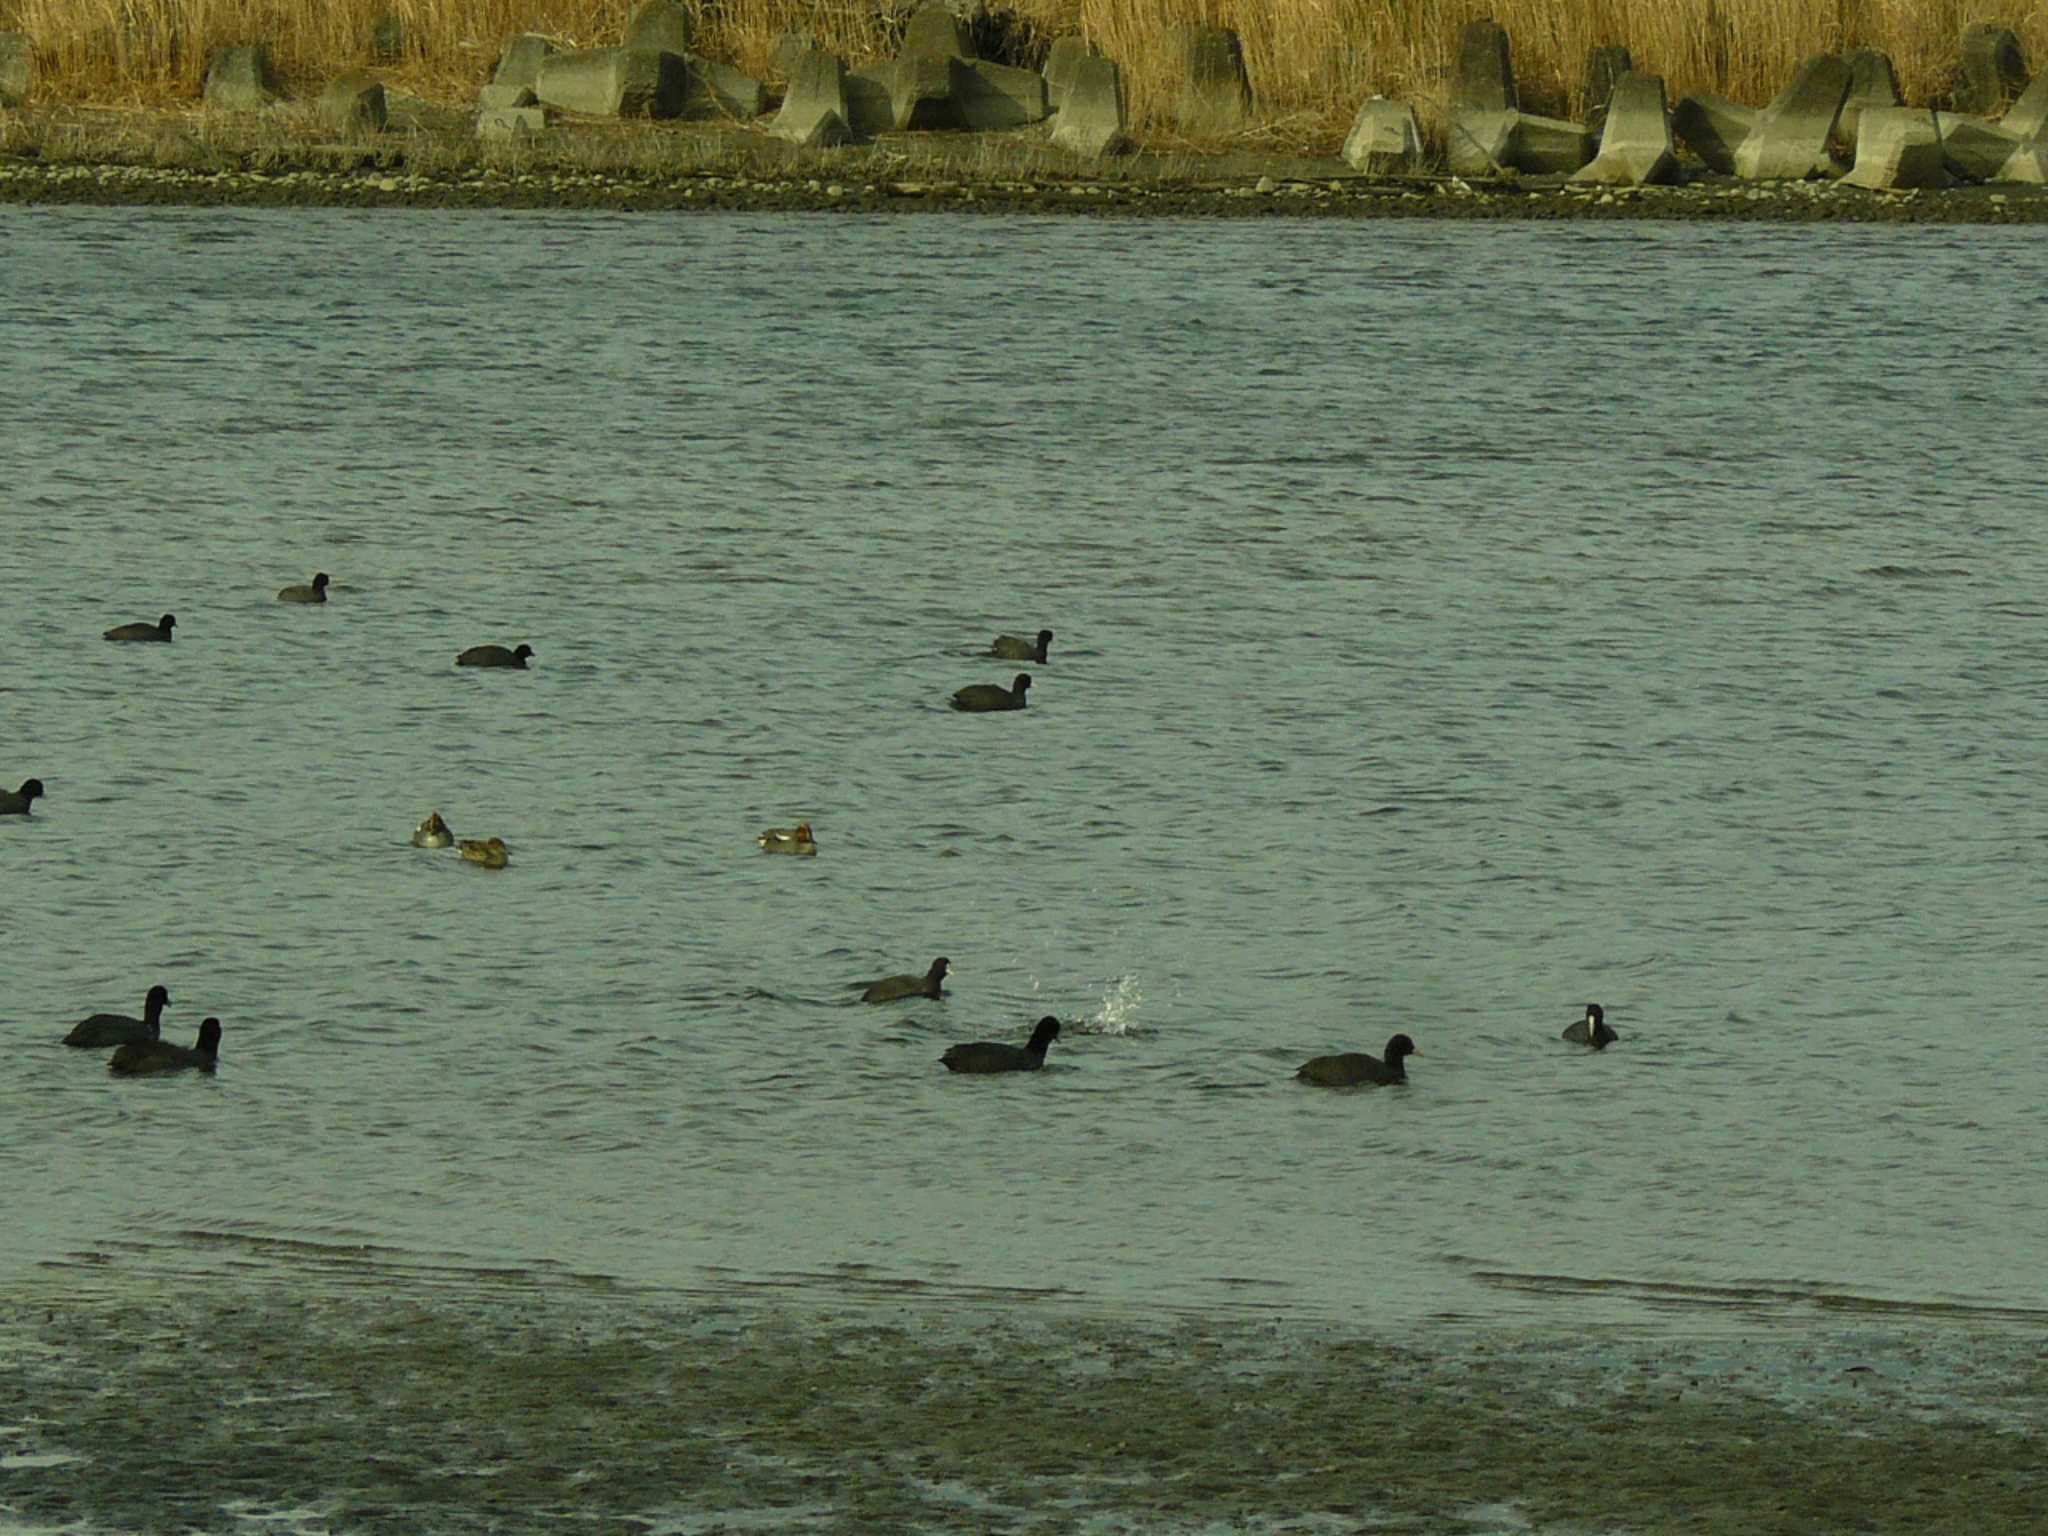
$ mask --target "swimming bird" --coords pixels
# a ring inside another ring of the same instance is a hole
[[[161,1041],[127,1043],[116,1050],[109,1064],[110,1074],[123,1076],[146,1075],[192,1068],[209,1074],[215,1070],[222,1030],[221,1022],[216,1016],[203,1020],[195,1045],[189,1048]]]
[[[1601,1049],[1618,1039],[1618,1034],[1604,1022],[1604,1010],[1597,1004],[1587,1003],[1585,1017],[1562,1031],[1562,1038],[1569,1042],[1587,1045],[1595,1049]]]
[[[1384,1061],[1366,1053],[1341,1053],[1314,1058],[1302,1065],[1296,1073],[1297,1078],[1308,1083],[1324,1086],[1385,1085],[1405,1082],[1404,1057],[1419,1053],[1411,1038],[1405,1033],[1396,1033],[1388,1042]]]
[[[413,845],[424,848],[439,849],[450,847],[454,840],[451,830],[436,809],[420,823],[410,838]]]
[[[502,838],[493,837],[487,840],[461,840],[458,846],[461,858],[493,869],[503,869],[508,865],[509,852]]]
[[[144,1016],[140,1018],[110,1013],[95,1014],[76,1024],[62,1042],[69,1047],[98,1048],[136,1043],[150,1043],[159,1040],[161,1012],[171,1001],[166,987],[154,984],[146,995]]]
[[[0,790],[0,814],[11,814],[28,815],[32,801],[46,793],[41,779],[32,777],[25,780],[18,790]]]
[[[986,654],[1006,659],[1033,661],[1041,665],[1048,662],[1048,645],[1054,637],[1052,630],[1042,629],[1037,634],[1035,641],[1009,635],[998,635]]]
[[[315,574],[310,584],[300,584],[287,586],[278,592],[278,601],[293,603],[326,603],[330,578],[325,572]]]
[[[176,621],[172,614],[165,613],[155,625],[140,622],[120,625],[105,631],[102,638],[110,641],[133,642],[171,642]]]
[[[915,997],[937,999],[942,996],[941,985],[948,973],[949,961],[940,956],[924,975],[900,975],[884,978],[867,985],[860,999],[865,1002],[880,1003]]]
[[[806,821],[790,829],[771,828],[763,832],[756,841],[765,852],[803,856],[815,856],[817,849],[810,824]]]
[[[1017,1071],[1034,1071],[1043,1067],[1048,1046],[1060,1035],[1060,1022],[1055,1016],[1044,1016],[1037,1024],[1027,1044],[1021,1047],[1000,1042],[978,1041],[953,1045],[946,1050],[940,1059],[950,1071],[962,1073],[987,1073]]]
[[[951,696],[950,705],[955,710],[967,712],[986,712],[1020,710],[1026,708],[1026,694],[1032,683],[1030,675],[1021,673],[1016,676],[1013,686],[1007,689],[997,685],[973,685],[959,689]]]
[[[458,666],[497,667],[525,669],[527,660],[534,653],[530,645],[522,643],[514,651],[495,644],[474,646],[459,653],[455,661]]]

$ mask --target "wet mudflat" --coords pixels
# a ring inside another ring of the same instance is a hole
[[[1412,1339],[1268,1317],[1103,1315],[1059,1304],[762,1295],[634,1296],[571,1283],[304,1290],[151,1278],[113,1293],[14,1299],[0,1314],[0,1504],[8,1521],[77,1521],[92,1529],[216,1529],[257,1517],[274,1527],[362,1532],[513,1530],[574,1522],[609,1530],[1353,1531],[2006,1531],[2024,1528],[2048,1498],[2039,1448],[2048,1377],[2037,1333],[1887,1317],[1857,1329],[1728,1328],[1689,1338],[1539,1337],[1437,1330]]]

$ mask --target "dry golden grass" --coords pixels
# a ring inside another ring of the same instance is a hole
[[[1237,29],[1259,103],[1253,139],[1332,147],[1361,100],[1376,93],[1414,102],[1427,120],[1440,119],[1446,71],[1462,24],[1488,13],[1508,29],[1525,107],[1576,116],[1585,57],[1597,45],[1625,43],[1639,68],[1664,75],[1672,98],[1704,88],[1757,104],[1769,99],[1810,52],[1873,47],[1890,52],[1909,100],[1932,101],[1947,87],[1964,25],[1985,19],[2014,27],[2034,63],[2048,67],[2048,0],[1346,0],[1010,0],[1020,39],[1081,32],[1124,66],[1133,120],[1159,138],[1170,121],[1178,83],[1167,30],[1182,23],[1205,22]],[[347,67],[371,64],[397,83],[433,97],[464,97],[489,76],[504,39],[518,32],[540,32],[573,46],[617,41],[631,7],[629,0],[0,0],[0,30],[23,30],[35,44],[43,100],[164,105],[197,97],[207,59],[218,47],[263,38],[288,83],[305,90]],[[775,35],[801,31],[856,63],[879,57],[892,42],[888,0],[722,0],[697,0],[699,49],[765,77]],[[384,15],[400,22],[407,42],[397,61],[373,58],[372,39]]]

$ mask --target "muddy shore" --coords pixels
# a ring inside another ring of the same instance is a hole
[[[2048,1501],[2039,1434],[2048,1420],[2048,1356],[2037,1328],[1912,1317],[1726,1320],[1696,1336],[1543,1329],[1509,1336],[1432,1324],[1405,1335],[1272,1315],[1122,1315],[1031,1295],[931,1298],[877,1288],[745,1287],[650,1296],[559,1275],[243,1273],[232,1265],[208,1275],[56,1268],[0,1305],[0,1522],[82,1522],[85,1530],[218,1529],[257,1519],[282,1530],[482,1532],[578,1525],[609,1531],[1511,1531],[1660,1533],[2005,1532],[2029,1528]]]
[[[1575,186],[1553,177],[1487,183],[1447,176],[1379,178],[1360,175],[1338,158],[1288,153],[1150,151],[1105,162],[1076,162],[1033,135],[894,135],[857,148],[805,152],[744,127],[665,124],[572,123],[516,146],[482,144],[460,108],[415,102],[390,133],[357,143],[332,143],[301,113],[231,116],[49,108],[0,120],[0,204],[39,205],[754,211],[1017,213],[1096,217],[1632,219],[1790,223],[2025,224],[2048,222],[2048,189],[2021,185],[1961,186],[1942,192],[1875,193],[1831,182],[1746,183],[1689,165],[1679,186],[1626,189]]]

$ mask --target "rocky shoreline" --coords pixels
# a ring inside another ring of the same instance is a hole
[[[1062,174],[1034,165],[909,164],[886,149],[839,152],[830,163],[663,169],[570,166],[531,152],[509,161],[468,163],[457,153],[343,156],[311,143],[277,146],[214,166],[133,163],[132,159],[0,153],[0,204],[33,206],[504,209],[669,212],[1005,213],[1095,217],[1558,219],[1642,219],[1744,223],[2033,224],[2048,222],[2048,187],[2021,186],[1882,193],[1829,182],[1754,183],[1697,170],[1677,185],[1609,189],[1552,177],[1488,182],[1452,176],[1380,178],[1359,175],[1339,160],[1175,155],[1129,157],[1109,176]],[[419,157],[435,162],[433,170],[414,169]]]

